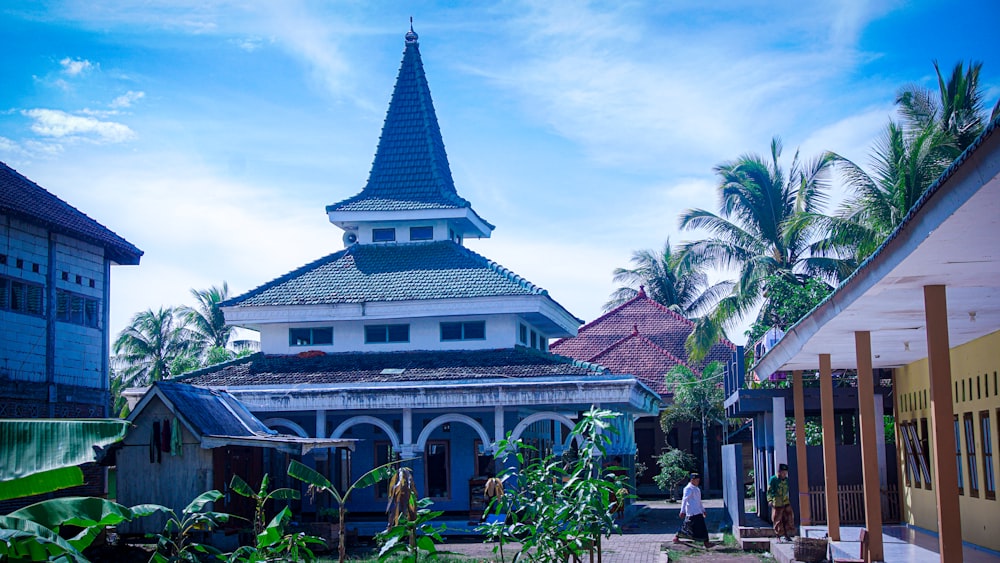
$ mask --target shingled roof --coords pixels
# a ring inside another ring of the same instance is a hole
[[[444,209],[471,208],[471,204],[457,194],[422,63],[416,34],[411,30],[406,35],[403,57],[367,184],[360,193],[346,200],[327,206],[327,212],[340,211],[404,211],[424,209]]]
[[[697,374],[710,361],[728,361],[735,346],[727,340],[715,344],[702,364],[691,364],[684,343],[694,329],[694,323],[649,298],[643,290],[636,297],[580,328],[576,337],[556,341],[549,347],[553,352],[583,361],[599,363],[614,372],[632,374],[663,397],[671,394],[664,384],[664,375],[677,365],[685,365]]]
[[[436,241],[424,243],[354,245],[313,262],[244,294],[224,302],[222,306],[242,306],[305,305],[454,298],[530,295],[547,295],[546,290],[536,286],[500,265],[452,241]]]
[[[341,353],[325,355],[267,355],[260,353],[241,359],[200,370],[176,379],[189,384],[211,386],[243,386],[258,385],[404,383],[548,377],[607,375],[608,371],[600,366],[552,354],[543,353],[521,347],[504,349],[461,351],[414,351],[371,353]]]
[[[69,204],[49,192],[4,163],[0,161],[0,213],[12,215],[32,223],[39,224],[52,231],[64,234],[104,248],[108,258],[116,263],[126,265],[138,265],[143,252],[126,240]]]

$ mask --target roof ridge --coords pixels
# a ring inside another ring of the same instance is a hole
[[[553,359],[559,362],[601,373],[610,373],[610,369],[602,365],[592,362],[579,360],[571,357],[551,353],[524,346],[519,344],[515,344],[514,349],[532,354],[541,357]]]
[[[624,308],[640,297],[638,293],[634,297],[625,302],[604,314],[576,329],[576,332],[579,336],[580,333]],[[572,340],[569,338],[561,338],[549,345],[549,348],[553,348],[560,345],[568,340]]]
[[[503,277],[536,294],[548,296],[548,291],[535,284],[504,266],[475,252],[468,248],[453,241],[434,241],[449,243],[453,244],[456,248],[460,249],[466,253],[471,257],[482,261],[492,270]]]
[[[335,252],[303,265],[240,295],[226,300],[218,305],[222,307],[237,305],[241,302],[257,295],[275,286],[295,278],[315,268],[337,260],[350,253],[357,245],[353,245],[345,249]]]

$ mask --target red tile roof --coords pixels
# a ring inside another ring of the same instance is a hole
[[[735,347],[728,339],[714,345],[703,363],[691,365],[684,344],[694,329],[694,323],[650,298],[641,290],[636,297],[580,328],[576,337],[557,341],[550,346],[552,352],[579,360],[601,364],[613,373],[634,375],[662,396],[669,396],[663,382],[665,374],[678,364],[685,364],[698,374],[709,361],[728,361]]]

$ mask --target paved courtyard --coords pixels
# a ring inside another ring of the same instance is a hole
[[[660,547],[665,542],[670,542],[680,523],[678,516],[679,504],[665,501],[640,501],[637,505],[638,512],[626,520],[623,526],[623,533],[603,539],[603,552],[602,563],[666,563],[667,557]],[[438,549],[488,561],[496,561],[493,551],[495,544],[457,538],[453,541],[450,539]],[[721,541],[720,529],[724,516],[721,499],[710,499],[705,502],[708,513],[708,525],[712,540],[716,542]],[[515,551],[504,548],[507,560]],[[747,556],[746,561],[751,562],[759,561],[755,556]],[[730,561],[739,561],[739,559],[726,559]],[[713,550],[723,550],[718,547]]]

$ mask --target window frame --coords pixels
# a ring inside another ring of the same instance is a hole
[[[966,460],[969,471],[969,496],[975,498],[979,498],[979,485],[977,461],[977,450],[975,440],[975,426],[974,417],[972,412],[966,412],[963,416],[963,426],[965,431],[966,449]]]
[[[382,344],[405,343],[410,342],[410,325],[407,323],[396,323],[392,324],[378,324],[364,325],[364,338],[365,344]],[[399,327],[405,327],[406,335],[406,339],[389,339],[393,328]],[[384,339],[375,340],[371,338],[372,332],[380,328]]]
[[[434,226],[411,226],[409,230],[409,241],[426,241],[433,240],[434,234]],[[429,230],[428,236],[414,236],[416,232],[424,232],[425,229]]]
[[[994,470],[994,458],[992,429],[990,413],[987,409],[979,412],[980,429],[983,447],[983,452],[982,461],[984,473],[984,498],[991,500],[996,500],[996,474]]]
[[[372,228],[372,243],[383,242],[396,242],[396,228]],[[386,238],[387,235],[391,235],[391,237]]]
[[[373,441],[373,459],[374,463],[373,467],[379,467],[391,461],[393,456],[391,441],[385,440]],[[383,479],[375,483],[373,495],[376,500],[388,498],[388,482]],[[385,456],[384,457],[385,461],[381,461],[380,453],[382,453],[384,447]]]
[[[0,289],[0,310],[38,317],[44,317],[46,312],[45,285],[7,276],[0,276],[0,280],[5,282]]]
[[[907,470],[905,474],[906,485],[918,488],[922,488],[921,477],[917,464],[916,455],[916,447],[911,432],[912,421],[905,421],[900,424],[900,428],[904,443],[905,467]]]
[[[959,494],[964,496],[965,492],[964,481],[964,473],[962,460],[961,443],[961,425],[959,419],[959,415],[955,413],[954,418],[956,452],[957,478],[958,490]]]
[[[439,323],[439,336],[441,342],[476,341],[486,340],[485,320],[476,320],[472,321],[451,321]],[[478,337],[471,337],[467,336],[467,332],[470,325],[476,325],[481,326],[482,336]],[[445,331],[446,325],[451,328],[458,328],[459,332],[458,338],[445,338]]]
[[[322,327],[289,327],[288,332],[288,344],[290,348],[294,348],[312,346],[332,346],[334,342],[333,326],[324,326]],[[297,344],[293,339],[293,331],[309,331],[308,343]],[[329,343],[318,342],[315,336],[317,331],[329,331]]]

